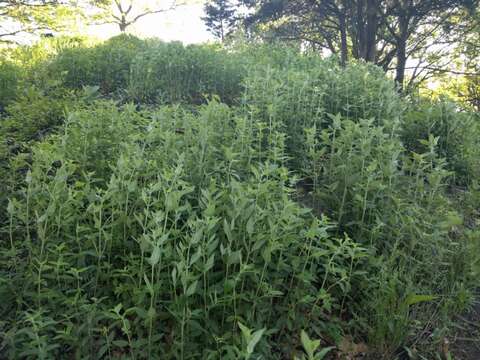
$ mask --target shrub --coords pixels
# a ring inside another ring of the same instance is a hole
[[[378,68],[370,64],[355,63],[343,68],[333,58],[324,60],[317,56],[296,54],[296,58],[292,56],[286,58],[286,63],[279,66],[270,64],[258,66],[245,81],[247,92],[247,102],[260,107],[265,111],[269,104],[282,106],[277,109],[273,107],[286,121],[291,115],[299,121],[306,120],[312,115],[315,119],[319,117],[328,120],[326,113],[334,114],[338,113],[347,118],[354,120],[375,118],[378,124],[387,124],[400,117],[405,107],[404,103],[397,93],[393,82],[385,78],[384,73]]]
[[[376,123],[392,128],[399,118],[405,106],[404,102],[398,97],[393,82],[386,79],[379,69],[371,65],[359,64],[352,64],[343,69],[334,59],[322,60],[317,57],[296,55],[298,59],[291,57],[290,66],[283,67],[261,66],[251,72],[245,81],[245,105],[249,113],[253,113],[255,117],[268,121],[272,121],[283,124],[289,137],[288,145],[289,151],[296,163],[303,159],[302,154],[305,150],[303,141],[304,129],[316,126],[318,130],[326,127],[332,122],[328,114],[340,114],[344,117],[356,121],[374,118]],[[300,163],[294,167],[302,167]]]
[[[446,170],[446,162],[438,156],[439,139],[431,135],[424,143],[425,151],[413,154],[404,149],[397,131],[392,131],[377,125],[373,119],[355,122],[338,116],[331,116],[332,125],[319,131],[314,127],[306,130],[304,143],[308,146],[308,162],[304,172],[312,187],[310,204],[337,222],[339,230],[369,249],[375,254],[367,284],[359,284],[358,292],[365,292],[365,302],[361,301],[356,314],[367,321],[366,326],[371,346],[385,358],[393,358],[398,349],[408,341],[409,331],[419,319],[411,312],[409,300],[417,294],[436,295],[425,297],[430,300],[459,297],[463,284],[473,281],[468,258],[469,231],[462,227],[463,220],[454,205],[447,197],[445,192],[451,173]],[[447,306],[441,300],[434,304],[441,309]]]
[[[102,93],[107,94],[121,91],[126,88],[130,72],[130,66],[133,58],[140,52],[144,45],[143,41],[133,36],[125,35],[120,35],[93,47],[72,47],[63,49],[53,60],[48,66],[48,77],[60,78],[62,86],[72,89],[80,89],[84,86],[99,86]]]
[[[20,94],[17,99],[7,106],[4,118],[0,119],[0,222],[5,216],[7,199],[16,188],[22,183],[24,175],[24,166],[18,171],[11,167],[13,162],[25,163],[21,159],[29,156],[31,144],[41,140],[61,126],[65,118],[65,112],[69,106],[73,107],[77,101],[71,98],[67,93],[48,96],[34,87],[30,87]]]
[[[10,62],[6,61],[0,61],[0,117],[2,112],[4,112],[6,106],[15,99],[19,90],[19,82],[21,79],[21,71],[19,67]]]
[[[30,75],[34,78],[37,74],[35,72],[44,70],[46,63],[54,58],[60,53],[69,49],[83,47],[89,47],[94,45],[95,41],[90,38],[79,36],[57,36],[49,38],[43,38],[31,45],[25,45],[12,48],[8,57],[15,61],[18,65],[31,71]]]
[[[122,36],[92,47],[76,41],[52,48],[32,48],[32,62],[25,47],[4,76],[15,81],[0,126],[0,247],[0,353],[8,358],[107,357],[184,359],[303,358],[301,346],[310,357],[322,357],[336,345],[337,357],[354,357],[347,348],[364,349],[366,340],[371,358],[401,358],[411,344],[427,355],[426,333],[438,334],[453,314],[461,312],[469,305],[479,272],[478,124],[471,113],[464,113],[445,102],[432,103],[399,97],[394,86],[378,68],[358,62],[342,68],[337,61],[283,47],[262,46],[224,49],[208,46],[187,46]],[[19,70],[21,83],[10,75]],[[99,95],[115,100],[98,100]]]
[[[244,75],[243,65],[240,58],[222,50],[213,47],[192,45],[184,47],[181,43],[162,43],[154,40],[146,41],[127,35],[121,35],[93,47],[78,47],[66,48],[57,55],[48,66],[47,79],[57,78],[61,85],[70,89],[79,89],[85,86],[99,86],[102,93],[107,95],[115,92],[121,95],[127,90],[130,99],[140,102],[153,103],[157,102],[166,103],[184,102],[197,104],[204,102],[205,96],[218,95],[225,102],[232,103],[241,95],[241,81]]]
[[[6,115],[0,124],[3,134],[9,142],[25,142],[42,139],[47,133],[52,131],[57,126],[62,125],[67,104],[72,103],[66,94],[58,96],[47,96],[40,90],[32,87],[25,90],[16,101],[10,104],[6,109]]]
[[[172,43],[150,42],[146,50],[135,57],[132,66],[131,76],[128,89],[130,98],[138,102],[155,103],[174,103],[183,102],[197,104],[204,102],[206,96],[216,95],[224,102],[232,104],[240,97],[242,88],[241,84],[245,70],[240,58],[223,50],[217,49],[207,46],[190,45],[185,47],[180,43]]]
[[[447,160],[448,167],[455,172],[457,184],[466,184],[480,176],[480,136],[480,124],[473,113],[459,111],[454,104],[446,101],[430,102],[424,100],[414,104],[406,114],[402,126],[402,140],[409,151],[418,152],[426,151],[426,142],[431,135],[439,138],[438,145],[438,154]]]
[[[326,218],[318,219],[290,199],[288,172],[265,153],[240,172],[235,171],[238,165],[248,160],[240,149],[249,143],[242,118],[236,119],[224,105],[211,103],[194,116],[180,109],[165,108],[156,114],[139,114],[129,105],[120,112],[114,105],[97,103],[90,109],[70,114],[64,134],[35,147],[32,166],[23,189],[9,204],[10,242],[2,249],[11,255],[1,269],[9,280],[0,285],[2,296],[1,313],[10,325],[5,334],[8,356],[17,357],[32,352],[49,357],[70,353],[81,357],[121,352],[137,358],[157,357],[170,358],[237,358],[246,351],[239,333],[248,339],[249,328],[266,330],[255,351],[268,358],[288,357],[299,343],[297,336],[302,328],[314,326],[330,331],[323,320],[340,310],[365,251],[349,239],[330,235],[331,225]],[[75,293],[73,305],[71,290]]]

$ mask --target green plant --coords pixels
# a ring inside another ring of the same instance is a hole
[[[121,94],[127,87],[128,81],[130,74],[130,67],[134,58],[145,46],[143,41],[133,36],[125,35],[121,35],[108,40],[92,47],[84,46],[76,46],[66,47],[60,50],[56,56],[46,64],[40,63],[38,67],[46,67],[43,77],[38,81],[44,81],[47,79],[57,79],[57,84],[68,89],[80,89],[84,86],[99,86],[101,93],[108,95],[114,92]]]
[[[11,102],[16,99],[19,88],[19,83],[21,79],[21,71],[19,67],[12,63],[7,61],[2,60],[0,63],[0,114],[4,112],[7,105]]]
[[[242,87],[241,82],[244,76],[245,70],[240,57],[223,50],[205,46],[194,45],[184,46],[180,43],[164,43],[151,41],[143,52],[139,53],[132,62],[131,73],[128,88],[128,94],[131,99],[137,102],[156,103],[188,103],[199,104],[205,102],[205,97],[216,95],[223,101],[229,104],[237,102],[241,95]]]
[[[261,340],[262,336],[266,329],[265,328],[258,330],[257,330],[252,333],[252,331],[244,325],[239,322],[238,325],[240,327],[244,341],[246,346],[242,354],[245,359],[248,360],[254,352],[254,350],[259,341]]]
[[[479,271],[478,125],[475,114],[460,112],[452,105],[401,97],[379,68],[358,62],[343,68],[334,60],[283,46],[188,46],[123,36],[95,45],[80,39],[58,39],[10,51],[5,79],[16,83],[5,92],[8,102],[0,120],[0,238],[0,318],[0,353],[9,358],[52,358],[273,359],[321,359],[334,355],[352,357],[368,351],[368,356],[389,359],[409,353],[427,357],[438,352],[430,350],[450,329],[449,318],[470,308]],[[320,346],[337,343],[337,348]]]
[[[245,134],[243,118],[236,118],[226,106],[213,102],[193,114],[182,109],[165,108],[157,113],[138,113],[132,105],[119,110],[111,103],[95,102],[92,106],[69,115],[63,134],[35,147],[32,165],[24,186],[10,207],[9,218],[13,248],[6,267],[12,285],[24,282],[20,303],[34,302],[60,325],[59,315],[66,316],[74,327],[82,321],[82,310],[61,308],[56,300],[68,289],[73,289],[82,304],[92,297],[102,299],[100,312],[113,321],[99,320],[109,329],[102,339],[97,327],[90,328],[90,341],[99,343],[106,351],[128,351],[132,357],[145,357],[145,346],[149,355],[176,358],[198,357],[217,347],[217,358],[236,347],[246,359],[252,356],[261,334],[269,343],[257,350],[265,355],[289,351],[276,344],[292,341],[288,335],[313,322],[321,326],[323,317],[337,309],[350,288],[349,284],[364,256],[364,249],[346,239],[332,237],[329,233],[331,226],[326,218],[316,219],[289,198],[288,173],[281,163],[282,141],[278,142],[276,151],[255,153],[255,137],[266,134]],[[246,343],[237,342],[233,326],[238,322],[261,325],[273,331],[249,333],[242,329]],[[277,312],[286,312],[287,317],[275,318]],[[3,291],[11,296],[11,287],[5,285]],[[271,143],[278,139],[272,128]],[[83,352],[75,344],[70,351]],[[22,315],[25,310],[20,304],[17,313]],[[244,148],[250,143],[253,156]],[[113,301],[122,303],[122,313]],[[88,355],[91,348],[85,347],[83,354]],[[118,326],[122,334],[114,333]]]
[[[320,340],[311,340],[307,333],[302,330],[301,335],[301,342],[304,350],[307,356],[306,357],[302,356],[301,359],[314,360],[320,360],[324,359],[327,354],[335,348],[333,347],[328,347],[319,349],[320,345]],[[294,359],[298,359],[297,357]]]
[[[479,147],[478,141],[480,132],[474,113],[460,111],[454,103],[444,101],[430,102],[426,100],[421,100],[407,112],[401,127],[401,137],[408,151],[421,152],[426,150],[426,141],[430,135],[439,138],[437,150],[439,155],[446,159],[449,168],[455,172],[455,183],[462,185],[466,184],[479,177],[480,171],[477,159],[480,155],[478,151]]]

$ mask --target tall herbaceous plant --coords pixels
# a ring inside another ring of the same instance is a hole
[[[390,359],[422,347],[428,355],[449,331],[448,320],[471,305],[474,280],[478,275],[479,207],[478,166],[479,130],[475,114],[462,112],[449,102],[435,103],[400,96],[393,82],[374,66],[357,62],[342,68],[336,59],[269,45],[222,48],[215,46],[190,46],[122,36],[97,45],[65,40],[48,53],[31,49],[0,65],[0,135],[0,205],[0,353],[10,358],[238,359],[321,359],[330,356],[353,356],[366,352],[370,357]],[[27,61],[29,52],[39,54],[35,61]]]

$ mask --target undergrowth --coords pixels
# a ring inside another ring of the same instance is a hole
[[[479,114],[463,112],[446,100],[433,103],[424,99],[404,99],[378,68],[358,62],[343,68],[335,61],[285,48],[257,47],[222,49],[206,46],[185,46],[122,36],[97,45],[80,39],[15,50],[1,66],[0,114],[0,205],[0,354],[8,358],[311,359],[337,357],[351,358],[366,353],[369,358],[436,357],[435,350],[448,334],[450,318],[471,306],[479,269]]]

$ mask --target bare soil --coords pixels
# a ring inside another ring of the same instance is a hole
[[[476,302],[470,311],[456,318],[455,326],[457,330],[450,339],[450,351],[454,360],[480,360],[480,294],[478,294]]]

